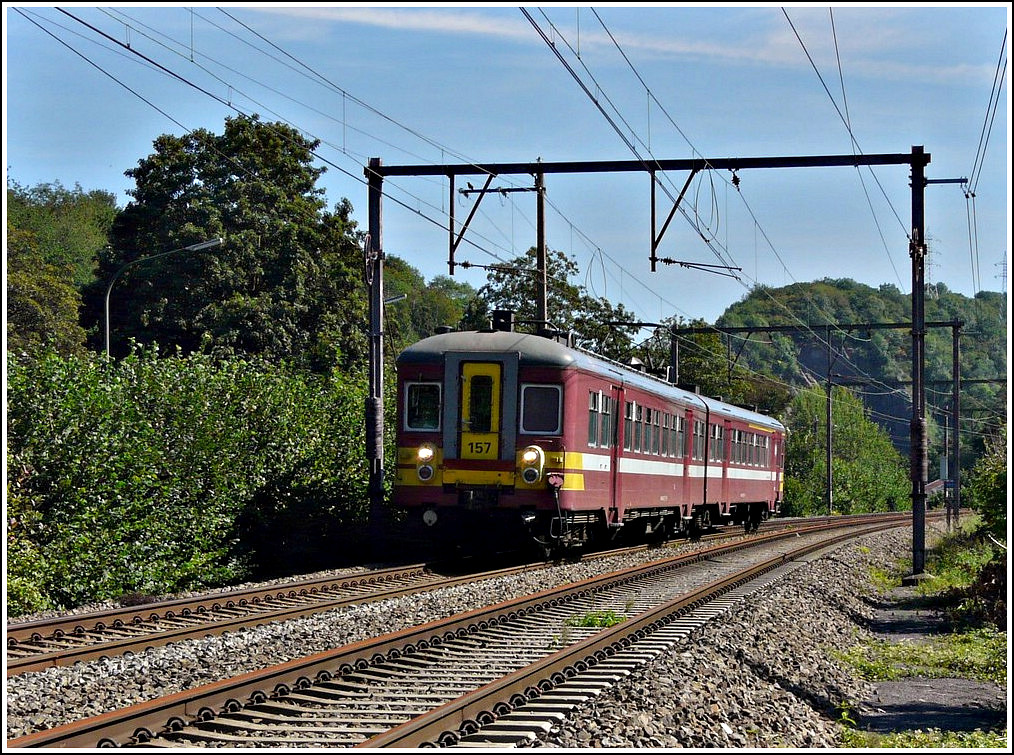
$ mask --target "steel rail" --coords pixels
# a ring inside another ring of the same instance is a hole
[[[426,572],[429,568],[421,563],[372,571],[312,579],[273,586],[263,586],[217,593],[202,596],[181,598],[153,602],[140,605],[119,607],[51,619],[41,619],[7,625],[7,643],[44,639],[58,632],[69,634],[91,631],[97,626],[127,625],[147,621],[157,621],[166,616],[186,615],[220,608],[275,599],[283,599],[330,589],[342,589],[398,579]]]

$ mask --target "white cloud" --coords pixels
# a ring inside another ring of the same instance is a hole
[[[351,23],[390,29],[490,36],[521,41],[533,41],[533,36],[529,26],[519,17],[492,16],[481,12],[446,11],[434,8],[419,10],[411,7],[389,8],[320,5],[295,7],[289,6],[268,7],[255,5],[251,10],[294,18],[307,19],[330,22]]]
[[[844,7],[834,9],[834,31],[827,8],[789,7],[790,26],[779,6],[752,8],[714,8],[715,13],[741,11],[706,36],[699,28],[684,34],[630,32],[611,27],[610,32],[627,55],[657,59],[694,60],[719,64],[744,64],[811,69],[807,53],[824,74],[837,70],[839,57],[847,75],[869,76],[920,83],[978,83],[993,76],[992,66],[956,62],[952,56],[941,58],[947,62],[934,63],[927,48],[927,37],[944,17],[934,16],[932,8]],[[457,6],[410,6],[380,8],[348,5],[323,4],[304,6],[251,6],[249,10],[297,19],[361,25],[396,30],[489,37],[542,46],[543,41],[527,21],[510,6],[491,6],[486,9],[462,9]],[[589,25],[578,32],[568,24],[559,25],[564,38],[554,39],[565,55],[567,40],[579,40],[582,52],[616,49],[610,35]],[[304,30],[318,38],[323,30],[318,25]],[[545,19],[533,13],[542,28],[549,30]],[[658,6],[648,9],[655,14],[666,9]]]

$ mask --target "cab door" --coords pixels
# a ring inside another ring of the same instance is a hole
[[[500,455],[502,370],[499,362],[462,362],[461,369],[460,458],[472,460],[497,460]]]

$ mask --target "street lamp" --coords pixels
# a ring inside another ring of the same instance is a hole
[[[224,243],[224,238],[218,237],[213,239],[130,261],[120,267],[111,278],[105,293],[105,347],[107,358],[110,358],[110,325],[109,306],[111,290],[116,280],[125,269],[133,265],[175,253],[187,251],[196,251],[219,247]]]

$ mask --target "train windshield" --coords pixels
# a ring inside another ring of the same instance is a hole
[[[560,404],[561,390],[559,386],[547,385],[524,385],[522,389],[521,428],[522,433],[533,433],[556,434],[560,433]]]
[[[405,429],[423,431],[440,429],[440,405],[441,387],[439,383],[409,383],[407,388]]]

